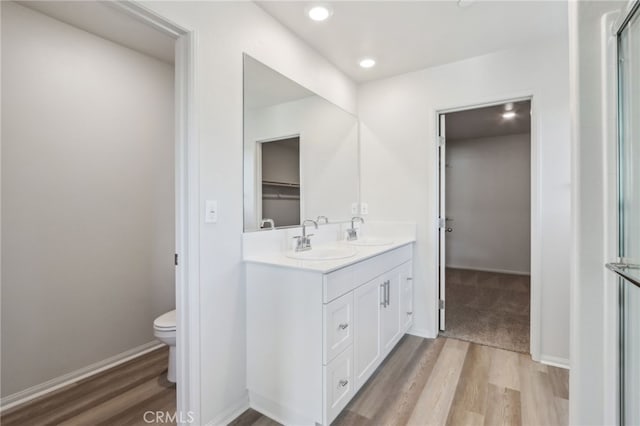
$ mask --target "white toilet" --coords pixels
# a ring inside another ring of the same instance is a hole
[[[154,320],[154,334],[156,338],[169,346],[169,358],[167,378],[169,382],[176,383],[176,358],[175,354],[176,348],[176,311],[173,310],[160,316]]]

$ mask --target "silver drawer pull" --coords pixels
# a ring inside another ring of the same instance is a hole
[[[349,327],[349,324],[347,323],[343,323],[339,325],[339,329],[344,330]]]
[[[410,316],[414,313],[412,311],[408,311],[407,314],[409,316]]]
[[[342,387],[346,387],[348,384],[349,383],[348,380],[340,380],[339,382],[339,386]]]
[[[414,279],[411,277],[407,277],[406,279],[407,281],[411,281]]]

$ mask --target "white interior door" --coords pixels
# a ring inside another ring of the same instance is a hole
[[[438,301],[439,315],[439,327],[441,331],[445,329],[445,289],[446,267],[445,257],[446,251],[446,236],[447,228],[445,208],[446,207],[445,198],[446,178],[445,180],[446,170],[446,152],[445,115],[440,113],[439,118],[438,159],[439,183],[439,211],[438,226],[439,238],[438,261],[439,303]]]

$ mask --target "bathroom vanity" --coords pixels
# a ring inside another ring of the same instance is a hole
[[[358,246],[356,254],[344,259],[326,260],[300,260],[287,257],[284,252],[246,256],[247,310],[247,380],[251,407],[284,424],[330,424],[369,378],[410,327],[413,320],[413,289],[412,272],[413,238],[402,238],[385,245]],[[340,250],[347,242],[334,242],[332,250]]]
[[[243,255],[246,267],[247,323],[247,384],[251,407],[271,418],[287,425],[330,424],[369,378],[413,323],[412,255],[416,232],[414,223],[371,223],[351,214],[359,206],[359,125],[356,117],[249,56],[244,55],[244,216]],[[313,234],[307,234],[307,225],[314,225]]]

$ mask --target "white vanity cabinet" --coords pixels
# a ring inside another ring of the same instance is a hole
[[[303,264],[297,267],[248,262],[246,266],[247,290],[247,380],[251,406],[266,415],[284,424],[329,424],[333,421],[389,353],[412,324],[413,315],[412,256],[413,244],[408,243],[346,266],[328,271],[311,270]]]

